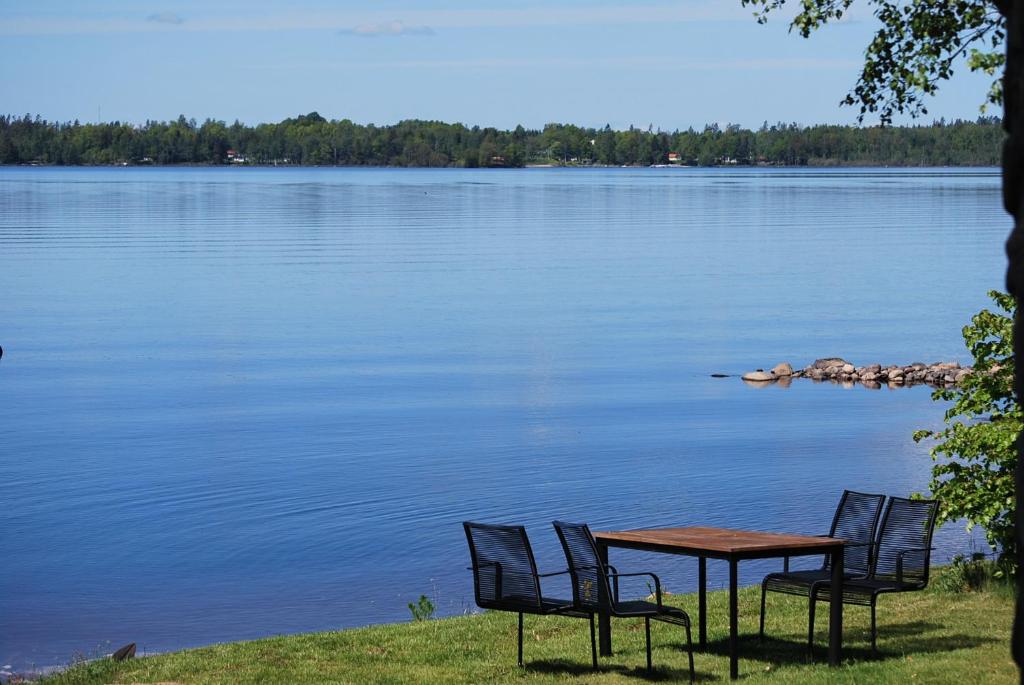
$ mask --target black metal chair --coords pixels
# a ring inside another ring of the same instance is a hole
[[[876,605],[879,596],[886,593],[918,591],[928,586],[931,544],[939,503],[934,500],[914,500],[890,496],[875,539],[872,569],[867,577],[843,581],[843,603],[871,607],[871,647],[873,655],[877,653]],[[811,597],[811,634],[813,635],[813,601],[828,601],[829,582],[814,587]]]
[[[544,597],[541,590],[541,578],[569,574],[567,570],[554,573],[540,574],[524,527],[463,522],[470,550],[476,603],[480,608],[518,613],[518,665],[523,666],[523,614],[558,615],[590,619],[592,657],[593,665],[597,668],[597,656],[593,613],[576,609],[572,600]]]
[[[828,536],[841,538],[849,542],[844,548],[844,579],[867,577],[871,571],[872,555],[872,543],[885,495],[861,493],[845,490],[836,509]],[[822,584],[827,583],[832,575],[828,556],[819,569],[788,571],[788,558],[784,572],[768,574],[762,581],[760,624],[759,636],[763,640],[765,624],[765,605],[766,593],[770,591],[808,597],[809,605],[808,650],[813,646],[814,603],[810,598]]]
[[[686,630],[690,680],[694,681],[694,665],[689,615],[681,609],[663,605],[660,580],[654,573],[619,573],[601,562],[593,535],[586,524],[577,524],[554,521],[554,526],[564,549],[572,578],[575,607],[592,615],[598,612],[606,612],[613,617],[644,618],[645,624],[647,668],[652,669],[650,626],[651,619],[683,626]],[[640,600],[628,601],[619,601],[619,578],[647,576],[653,579],[656,603]]]

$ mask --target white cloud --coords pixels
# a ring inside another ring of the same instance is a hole
[[[340,33],[367,37],[384,36],[419,35],[433,35],[433,30],[427,25],[410,25],[398,20],[361,24],[351,29],[343,31]]]
[[[248,31],[331,30],[360,35],[401,35],[422,33],[436,29],[469,29],[493,27],[505,28],[551,26],[561,27],[607,25],[718,22],[752,22],[752,11],[736,2],[721,0],[689,0],[685,2],[640,4],[621,6],[594,5],[590,6],[457,9],[410,9],[404,11],[403,21],[395,22],[393,14],[377,10],[294,10],[272,13],[203,14],[191,17],[185,22],[175,13],[165,12],[152,15],[144,21],[140,19],[88,16],[59,19],[43,15],[0,16],[0,35],[39,35],[117,33],[136,33],[171,29],[194,32]]]
[[[602,58],[557,58],[535,57],[509,58],[428,59],[330,63],[300,63],[278,62],[271,64],[247,64],[247,68],[262,70],[299,70],[362,71],[370,69],[431,69],[467,70],[478,69],[575,69],[590,70],[597,69],[643,69],[653,71],[677,72],[712,71],[737,71],[746,72],[762,70],[803,72],[836,70],[847,71],[861,66],[862,62],[855,59],[784,58],[720,59],[695,59],[666,56],[618,56]]]
[[[152,14],[146,17],[147,21],[164,24],[179,25],[184,24],[184,19],[179,15],[172,12],[161,12]]]

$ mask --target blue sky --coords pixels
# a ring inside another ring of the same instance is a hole
[[[0,112],[39,114],[48,119],[90,121],[168,119],[179,115],[258,123],[309,112],[366,123],[386,124],[409,118],[435,119],[501,127],[539,127],[554,121],[585,125],[674,129],[714,122],[756,127],[762,122],[853,123],[857,111],[837,104],[852,86],[877,20],[864,7],[806,40],[789,31],[785,13],[760,26],[738,0],[687,0],[617,3],[600,0],[493,0],[384,0],[361,2],[297,0],[288,3],[232,0],[141,2],[0,1]],[[962,68],[930,103],[928,118],[976,118],[989,81]]]

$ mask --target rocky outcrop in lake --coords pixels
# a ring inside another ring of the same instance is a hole
[[[766,384],[779,382],[786,386],[795,378],[806,378],[820,382],[828,381],[850,385],[858,383],[871,388],[879,388],[883,385],[899,387],[923,384],[935,387],[951,387],[960,383],[975,370],[971,367],[961,367],[958,362],[939,362],[928,364],[917,362],[907,365],[892,365],[872,364],[859,367],[838,356],[816,360],[805,368],[796,370],[787,362],[780,363],[768,371],[760,369],[743,374],[741,379],[751,384]]]

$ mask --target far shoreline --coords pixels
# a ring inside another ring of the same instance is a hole
[[[995,174],[1000,172],[1000,166],[991,164],[933,165],[909,165],[853,163],[849,164],[808,164],[796,165],[774,164],[748,165],[670,165],[662,164],[640,165],[611,165],[549,164],[541,163],[516,166],[493,167],[394,165],[355,164],[351,165],[246,163],[242,164],[188,163],[167,163],[66,164],[44,163],[17,163],[13,164],[0,164],[0,168],[81,169],[272,169],[425,169],[450,170],[501,171],[532,169],[558,169],[562,170],[609,169],[707,170],[716,169],[746,170],[799,169],[846,170],[871,169],[914,170],[992,170]]]

